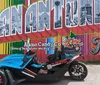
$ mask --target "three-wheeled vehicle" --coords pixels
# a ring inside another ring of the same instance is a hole
[[[80,58],[80,51],[76,52],[74,52],[70,49],[69,48],[70,52],[67,53],[66,49],[62,44],[62,50],[60,51],[58,51],[58,48],[55,48],[55,50],[54,54],[48,56],[48,60],[50,61],[43,63],[39,63],[36,55],[36,52],[34,52],[28,51],[25,55],[23,54],[17,54],[9,55],[0,60],[0,85],[15,85],[21,82],[27,81],[31,81],[35,80],[40,81],[54,81],[58,80],[62,78],[66,72],[69,72],[71,78],[75,80],[82,80],[86,78],[87,74],[87,70],[86,65],[81,62],[76,60],[79,56]],[[68,58],[69,57],[71,58]]]

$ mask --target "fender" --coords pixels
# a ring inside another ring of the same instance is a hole
[[[11,73],[7,68],[5,71],[8,78],[9,82],[10,85],[15,85],[22,82],[26,80],[27,79],[22,79],[18,80],[13,77]]]
[[[75,60],[69,64],[68,69],[72,66],[71,65],[78,63],[80,61]]]
[[[15,80],[14,79],[11,73],[7,68],[5,71],[8,78],[9,82],[10,85],[14,85]]]

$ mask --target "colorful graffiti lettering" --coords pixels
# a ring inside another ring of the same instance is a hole
[[[91,49],[91,53],[94,54],[94,55],[99,53],[100,51],[100,37],[97,37],[92,40],[93,44],[97,47],[95,49],[93,48]]]

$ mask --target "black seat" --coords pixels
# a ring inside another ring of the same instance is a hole
[[[48,56],[48,60],[52,62],[56,61],[60,59],[60,56],[61,52],[57,50],[59,49],[57,48],[55,48],[54,54]]]

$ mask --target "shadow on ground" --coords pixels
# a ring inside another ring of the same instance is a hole
[[[25,82],[17,85],[67,85],[71,82],[78,82],[73,80],[68,76],[65,76],[64,78],[58,81],[54,82],[49,82],[43,81],[45,82],[35,82],[37,81],[31,82]],[[83,81],[77,81],[80,82],[85,82]]]

